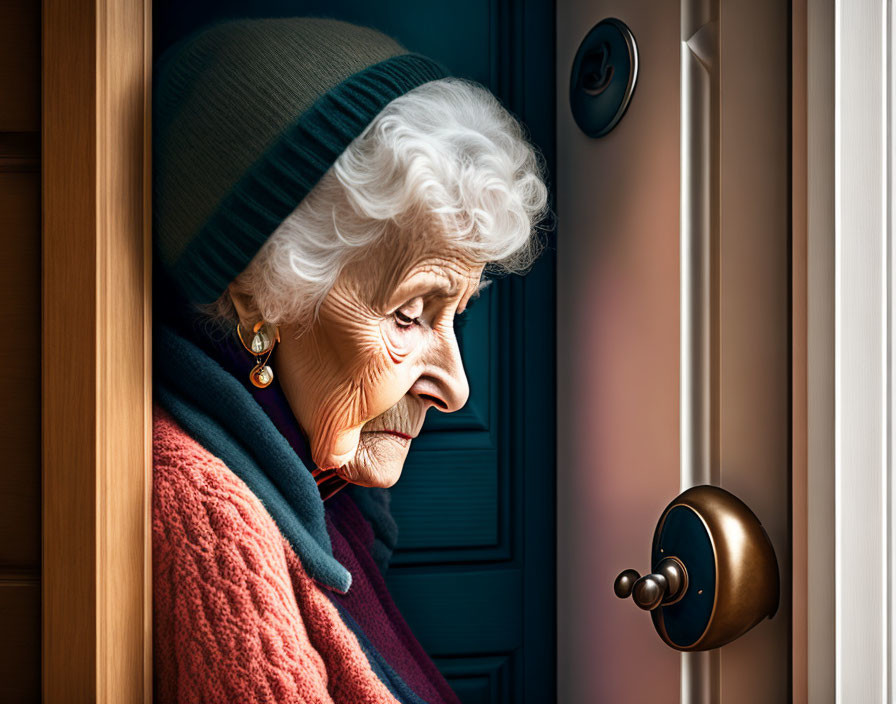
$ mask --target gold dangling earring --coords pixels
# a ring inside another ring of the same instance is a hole
[[[250,373],[250,380],[253,385],[259,388],[266,388],[272,383],[274,376],[272,368],[267,364],[276,343],[280,341],[279,327],[261,320],[253,326],[253,336],[248,344],[243,336],[240,323],[237,324],[237,334],[245,349],[255,357],[255,364]]]

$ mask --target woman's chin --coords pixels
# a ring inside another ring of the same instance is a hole
[[[401,437],[387,432],[373,431],[362,432],[357,451],[351,461],[337,469],[337,474],[348,481],[361,486],[387,488],[393,486],[400,477],[411,442],[410,438]]]
[[[350,483],[365,487],[376,488],[391,488],[398,480],[402,470],[398,467],[397,471],[385,472],[378,471],[377,473],[368,475],[360,475],[353,479],[347,479]],[[341,471],[337,474],[343,476]]]

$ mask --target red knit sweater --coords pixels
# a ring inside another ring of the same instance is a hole
[[[372,670],[354,634],[343,623],[334,605],[302,568],[294,552],[256,496],[222,462],[187,435],[164,410],[154,410],[154,464],[152,509],[154,626],[154,682],[156,702],[260,703],[339,702],[353,704],[397,701]]]

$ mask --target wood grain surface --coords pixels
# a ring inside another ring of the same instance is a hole
[[[151,10],[148,0],[44,0],[42,21],[43,73],[42,173],[43,195],[43,684],[45,701],[151,702],[150,560],[149,556],[150,441],[149,196],[148,144]]]

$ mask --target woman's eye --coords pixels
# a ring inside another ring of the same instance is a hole
[[[423,312],[423,299],[419,297],[407,303],[395,311],[394,318],[398,327],[404,328],[408,328],[420,322],[419,317]]]
[[[409,317],[400,310],[396,310],[394,315],[398,326],[403,328],[410,327],[419,321],[415,318]]]

